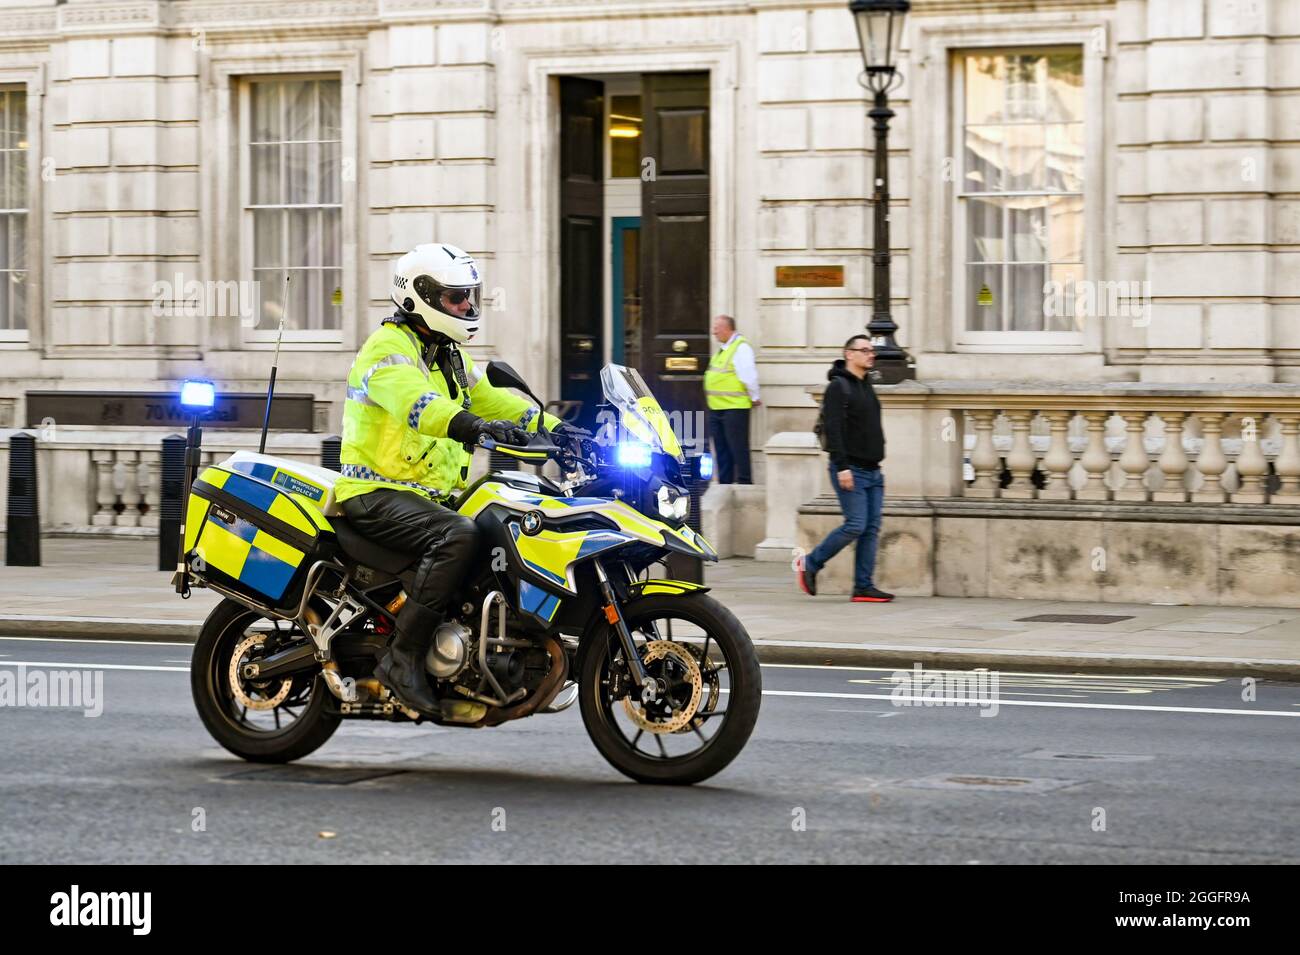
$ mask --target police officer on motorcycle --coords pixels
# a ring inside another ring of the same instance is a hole
[[[441,708],[425,674],[424,658],[434,632],[445,616],[447,602],[466,577],[476,550],[476,524],[440,503],[467,485],[471,447],[484,435],[508,445],[525,445],[541,424],[553,431],[562,423],[511,392],[493,387],[459,348],[479,330],[482,319],[482,282],[476,261],[455,245],[432,243],[419,245],[396,261],[390,294],[397,310],[361,346],[348,375],[341,450],[342,477],[335,484],[335,496],[352,526],[361,534],[395,550],[419,553],[413,587],[396,618],[396,634],[374,674],[402,703],[437,719]]]

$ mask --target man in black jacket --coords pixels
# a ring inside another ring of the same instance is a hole
[[[884,482],[880,465],[885,455],[885,440],[881,420],[881,405],[866,375],[876,360],[869,336],[856,334],[844,344],[844,358],[835,362],[828,374],[829,383],[823,398],[825,443],[830,456],[830,480],[838,495],[846,522],[827,536],[811,553],[800,559],[797,572],[798,582],[806,594],[816,595],[816,574],[844,547],[856,542],[853,602],[889,602],[894,596],[874,587],[873,576],[883,508]]]

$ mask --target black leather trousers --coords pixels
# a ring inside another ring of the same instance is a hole
[[[477,545],[477,528],[472,520],[417,493],[381,488],[344,501],[341,506],[354,529],[374,542],[395,550],[422,555],[415,569],[415,580],[409,598],[441,615],[445,615],[446,602],[460,587],[471,568]]]

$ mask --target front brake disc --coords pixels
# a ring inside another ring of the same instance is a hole
[[[702,694],[702,677],[699,665],[691,653],[678,643],[666,640],[656,640],[647,644],[642,658],[648,672],[652,664],[662,662],[660,669],[666,670],[675,664],[685,671],[684,681],[692,688],[690,698],[685,705],[678,706],[677,701],[667,694],[658,701],[648,704],[633,700],[633,694],[623,698],[623,704],[626,714],[640,729],[657,734],[677,732],[687,727],[692,717],[696,714]],[[657,718],[651,714],[651,709],[662,709],[665,702],[672,714],[666,718]]]

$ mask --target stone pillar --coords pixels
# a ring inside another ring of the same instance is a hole
[[[114,452],[110,450],[97,450],[91,452],[93,467],[92,483],[95,506],[91,522],[92,526],[113,526],[116,516],[113,506],[117,500],[113,484],[113,466]]]
[[[139,507],[142,497],[138,482],[139,452],[132,450],[122,450],[117,453],[124,472],[124,484],[122,494],[123,511],[118,515],[116,523],[118,526],[133,527],[139,526],[141,513]]]
[[[1069,473],[1073,465],[1074,459],[1069,447],[1068,434],[1070,423],[1074,416],[1073,411],[1053,411],[1042,412],[1049,424],[1050,438],[1049,450],[1042,460],[1042,467],[1047,476],[1044,488],[1039,493],[1039,498],[1045,500],[1070,500],[1073,494],[1069,481]]]
[[[994,498],[998,496],[999,486],[999,460],[993,440],[993,431],[997,414],[996,410],[980,409],[969,413],[973,419],[976,438],[971,461],[975,476],[973,484],[965,489],[965,496],[975,498]]]
[[[1232,496],[1233,503],[1248,503],[1261,504],[1266,502],[1265,476],[1268,472],[1268,465],[1261,446],[1262,430],[1261,421],[1262,415],[1244,417],[1241,435],[1242,444],[1240,453],[1235,464],[1240,481],[1240,487]]]
[[[140,520],[141,526],[155,528],[159,527],[159,519],[161,480],[161,454],[156,451],[145,452],[146,459],[143,463],[143,467],[146,473],[144,488],[144,501],[146,505],[146,509]]]
[[[781,432],[772,436],[763,447],[766,463],[766,535],[754,550],[753,557],[766,561],[789,561],[796,543],[797,510],[799,506],[827,488],[826,457],[818,445],[815,435],[810,432]]]
[[[1076,496],[1078,500],[1104,501],[1111,499],[1111,491],[1105,483],[1105,478],[1111,467],[1111,458],[1104,441],[1106,423],[1110,416],[1110,412],[1087,411],[1083,413],[1087,423],[1088,444],[1080,460],[1081,464],[1087,473],[1086,485],[1078,491]]]
[[[1280,504],[1300,504],[1300,415],[1290,414],[1279,414],[1278,418],[1282,434],[1282,448],[1275,462],[1275,467],[1281,483],[1279,491],[1273,495],[1273,502]]]
[[[1150,495],[1145,485],[1145,477],[1150,465],[1144,442],[1147,411],[1126,411],[1121,413],[1126,425],[1127,437],[1126,446],[1119,463],[1126,476],[1124,485],[1114,493],[1115,500],[1124,501],[1147,501]]]
[[[1204,412],[1198,414],[1205,442],[1195,464],[1203,479],[1202,487],[1192,493],[1192,500],[1197,502],[1222,503],[1227,500],[1227,494],[1221,483],[1223,474],[1227,468],[1227,460],[1222,449],[1221,440],[1222,425],[1225,415],[1220,412]]]
[[[1035,490],[1031,478],[1036,460],[1029,441],[1029,434],[1034,412],[1025,410],[1014,410],[1006,412],[1012,428],[1012,445],[1007,457],[1007,466],[1011,474],[1011,482],[1001,493],[1002,499],[1014,499],[1029,500],[1035,498]]]
[[[1187,501],[1188,495],[1184,482],[1189,463],[1183,444],[1184,422],[1187,416],[1180,412],[1161,411],[1160,416],[1165,424],[1165,445],[1158,463],[1164,479],[1163,487],[1153,493],[1153,501],[1170,503]]]

